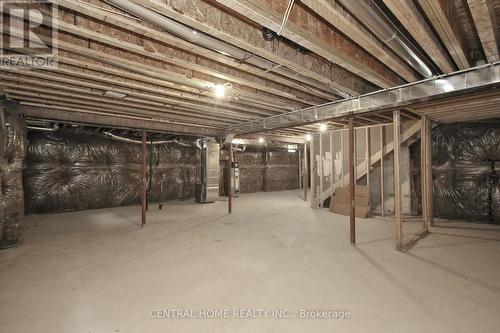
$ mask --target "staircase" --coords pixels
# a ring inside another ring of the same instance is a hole
[[[349,184],[349,172],[343,174],[343,179],[340,179],[331,185],[324,189],[322,193],[318,196],[313,196],[311,202],[311,207],[316,208],[321,207],[321,203],[325,201],[329,197],[332,195],[332,185],[334,190],[335,189],[342,186],[342,184]],[[379,150],[371,155],[369,168],[366,167],[366,161],[361,162],[357,166],[357,170],[356,174],[358,180],[365,176],[368,170],[374,165],[380,161],[382,157],[382,152],[380,148]],[[413,142],[419,138],[421,125],[420,121],[416,121],[409,127],[402,132],[401,139],[402,143],[409,143],[408,140],[413,140]],[[394,149],[394,141],[389,141],[391,142],[386,142],[384,154],[384,157],[390,154]]]

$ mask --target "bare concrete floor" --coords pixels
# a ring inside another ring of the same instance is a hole
[[[469,230],[462,229],[463,224],[453,224],[435,228],[408,253],[398,253],[393,248],[393,221],[372,219],[358,221],[358,246],[353,248],[348,241],[348,219],[322,210],[312,210],[300,198],[300,191],[248,194],[234,200],[234,215],[226,216],[226,202],[203,205],[192,203],[167,204],[160,212],[155,205],[148,215],[148,225],[141,230],[138,226],[140,211],[138,207],[131,207],[29,217],[25,244],[17,249],[0,251],[0,332],[86,332],[338,332],[499,332],[500,325],[500,230],[486,225],[468,225]],[[150,319],[150,310],[159,309],[191,309],[196,316],[201,309],[283,309],[295,314],[302,309],[350,310],[352,318],[343,320],[325,319]]]

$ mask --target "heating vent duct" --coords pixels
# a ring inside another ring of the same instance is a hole
[[[243,61],[247,63],[261,68],[267,71],[272,71],[276,73],[305,83],[311,86],[312,91],[314,91],[313,87],[317,87],[327,92],[331,92],[345,98],[350,97],[346,93],[331,87],[327,86],[320,82],[295,72],[287,68],[267,60],[261,57],[247,52],[239,48],[184,25],[160,14],[132,1],[126,0],[106,0],[111,4],[145,21],[153,24],[174,35],[190,42],[233,58],[238,61]]]
[[[411,66],[419,73],[426,78],[433,77],[433,72],[426,64],[411,43],[397,28],[393,23],[389,21],[383,12],[373,0],[338,0],[353,16],[358,18],[360,22],[364,24],[372,33],[380,39],[406,62]]]

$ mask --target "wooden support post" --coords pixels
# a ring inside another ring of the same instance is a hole
[[[421,193],[422,211],[423,229],[426,230],[429,225],[429,221],[427,203],[428,196],[427,193],[428,190],[427,185],[428,185],[427,178],[427,165],[426,161],[427,155],[426,151],[427,149],[427,116],[423,115],[421,118],[421,147],[421,173],[420,171],[421,178]]]
[[[334,138],[334,133],[332,130],[330,133],[330,150],[329,148],[330,156],[330,176],[331,198],[330,200],[332,201],[334,193],[334,185],[335,181],[334,176],[335,167],[334,164],[335,162],[333,154]]]
[[[344,177],[344,162],[345,158],[344,149],[344,139],[343,141],[344,134],[343,136],[344,131],[342,129],[340,132],[341,138],[340,142],[341,148],[340,153],[341,151],[341,185],[343,188],[345,184]]]
[[[141,192],[142,200],[141,199],[142,205],[142,214],[141,227],[143,227],[146,223],[146,212],[147,190],[147,135],[146,131],[143,131],[142,136],[142,171],[141,188],[142,188]]]
[[[385,214],[385,160],[384,162],[385,154],[385,147],[386,143],[385,136],[385,129],[383,125],[380,126],[381,138],[381,150],[380,171],[380,179],[381,201],[381,214],[384,218]]]
[[[304,160],[303,179],[304,197],[304,201],[307,201],[308,183],[308,173],[309,175],[308,169],[307,150],[307,143],[305,143],[304,146]]]
[[[401,156],[401,119],[400,110],[393,111],[393,120],[394,142],[394,174],[395,198],[394,202],[395,210],[395,227],[396,249],[401,251],[403,247],[402,232],[402,223],[401,200],[401,173],[400,168]]]
[[[229,143],[228,150],[228,160],[227,167],[228,173],[227,171],[228,191],[228,214],[232,214],[232,199],[233,195],[232,191],[233,179],[233,175],[232,168],[233,160],[232,155],[233,157],[232,143]]]
[[[350,240],[351,244],[356,244],[355,227],[355,184],[356,178],[355,154],[355,137],[354,120],[354,116],[349,119],[349,157],[348,155],[349,163],[349,183],[350,211]]]
[[[432,129],[430,120],[427,117],[426,122],[426,148],[425,150],[426,154],[425,161],[426,183],[427,181],[426,190],[426,199],[427,203],[426,205],[428,221],[428,225],[432,226],[434,225],[433,216],[433,186],[432,163]]]

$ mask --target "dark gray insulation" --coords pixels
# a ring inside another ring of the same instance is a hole
[[[456,124],[442,125],[433,129],[432,136],[433,181],[434,203],[433,208],[435,217],[487,222],[488,218],[488,175],[491,164],[490,160],[500,160],[500,121],[466,124]],[[418,203],[418,210],[421,210],[420,161],[420,141],[411,146],[411,151],[413,164],[412,168],[415,198]],[[495,223],[500,223],[500,183],[497,178],[493,191],[492,209]],[[500,175],[500,162],[496,162],[497,175]]]
[[[140,203],[142,156],[141,145],[128,143],[105,138],[99,134],[61,130],[56,132],[43,132],[29,131],[29,147],[25,164],[24,179],[26,214],[72,211],[129,205]],[[152,162],[152,187],[147,194],[152,202],[162,202],[178,199],[183,200],[193,198],[198,160],[197,148],[187,147],[172,143],[161,145],[154,145],[151,160],[148,144],[148,185],[149,183],[149,163]]]
[[[252,147],[248,146],[243,152],[237,151],[235,155],[235,161],[239,162],[240,172],[240,189],[241,193],[249,193],[263,191],[275,191],[295,189],[299,188],[298,171],[298,152],[289,152],[286,148],[276,147],[267,147],[268,160],[266,166],[266,148],[262,147]],[[266,169],[268,170],[267,190],[265,186]]]
[[[1,163],[0,178],[0,191],[1,189],[0,204],[2,207],[2,225],[1,244],[6,245],[14,245],[22,242],[23,230],[22,218],[24,214],[23,185],[22,172],[23,164],[23,160],[26,153],[26,128],[24,120],[20,117],[15,115],[8,115],[7,122],[10,126],[7,127],[7,145],[4,158]]]

